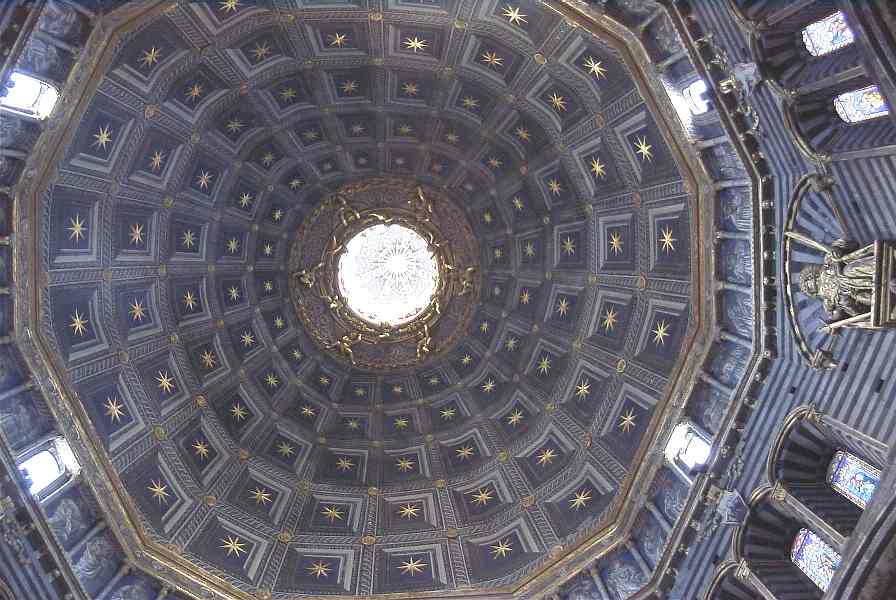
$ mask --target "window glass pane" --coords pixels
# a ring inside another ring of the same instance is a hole
[[[841,561],[841,556],[815,533],[803,527],[798,533],[793,543],[791,551],[791,560],[823,591],[827,591],[833,576]]]
[[[880,90],[877,86],[870,86],[865,88],[844,93],[834,98],[834,106],[840,118],[846,123],[856,123],[888,115],[889,109]]]
[[[19,465],[20,471],[25,475],[29,482],[29,492],[33,494],[38,494],[55,481],[64,471],[64,467],[59,463],[54,455],[48,450],[43,450]]]
[[[837,451],[834,456],[828,468],[827,479],[832,488],[850,500],[864,510],[880,483],[881,471],[855,456],[843,451]]]
[[[705,96],[708,88],[704,80],[700,79],[685,87],[683,95],[688,104],[690,112],[694,115],[705,114],[709,109],[709,102]]]
[[[854,35],[847,24],[845,14],[839,11],[807,26],[802,33],[804,43],[808,51],[814,56],[821,56],[833,52],[854,42]]]
[[[671,462],[677,462],[683,465],[686,469],[691,470],[698,466],[706,464],[710,454],[710,445],[700,436],[695,432],[687,422],[677,424],[671,435],[665,451],[667,459]]]
[[[15,111],[42,119],[50,114],[58,99],[58,92],[54,87],[43,81],[22,73],[14,72],[10,77],[6,89],[6,95],[0,98],[0,105]]]

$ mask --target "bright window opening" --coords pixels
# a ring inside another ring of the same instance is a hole
[[[844,451],[837,451],[830,463],[827,474],[827,480],[833,489],[851,501],[864,510],[867,506],[880,483],[881,471],[856,456]]]
[[[49,447],[38,452],[19,464],[19,469],[27,479],[29,483],[29,492],[34,495],[38,495],[56,482],[61,477],[67,474],[73,475],[80,471],[80,466],[73,454],[70,447],[64,438],[59,437],[52,441]]]
[[[843,93],[834,98],[833,103],[838,116],[845,122],[850,124],[863,122],[888,115],[890,110],[878,86],[869,86],[861,89]]]
[[[59,94],[55,87],[37,78],[15,71],[10,77],[5,90],[6,94],[0,98],[0,106],[14,112],[40,119],[46,118],[52,111],[58,99]]]
[[[707,463],[711,450],[711,446],[690,424],[685,422],[677,425],[673,431],[665,450],[666,458],[671,462],[679,465],[690,471]]]
[[[835,572],[841,561],[841,555],[825,542],[813,531],[803,528],[798,533],[794,540],[791,550],[791,560],[799,568],[823,591],[827,591]]]
[[[689,85],[683,90],[682,94],[692,115],[698,115],[706,113],[710,107],[710,103],[706,96],[708,89],[706,82],[702,79],[698,79]]]
[[[803,30],[802,34],[804,45],[812,56],[821,56],[833,52],[853,43],[855,38],[846,21],[846,17],[843,12],[839,11],[831,15],[810,24]]]

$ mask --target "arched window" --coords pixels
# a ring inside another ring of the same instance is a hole
[[[666,459],[690,482],[693,473],[706,464],[710,456],[711,448],[709,439],[691,423],[686,421],[679,424],[674,428],[666,447],[665,452]]]
[[[43,120],[51,113],[58,99],[59,94],[55,87],[44,81],[26,74],[14,71],[10,76],[3,94],[0,98],[0,107],[9,111]]]
[[[802,34],[804,45],[812,56],[823,56],[853,43],[855,39],[854,34],[847,24],[845,15],[841,10],[833,14],[812,23],[803,29]]]
[[[873,85],[864,88],[843,93],[835,97],[833,101],[835,109],[838,115],[844,122],[852,124],[886,116],[891,112],[878,86]]]
[[[39,496],[45,495],[45,491],[54,491],[67,479],[80,472],[80,466],[73,454],[70,447],[65,439],[59,436],[46,441],[30,452],[26,452],[26,458],[19,463],[18,467],[27,482],[28,490],[32,495]]]
[[[802,527],[797,534],[791,548],[791,560],[799,568],[823,591],[827,591],[834,574],[843,557],[811,530]]]
[[[881,471],[856,456],[844,451],[837,451],[830,463],[827,473],[827,481],[833,489],[851,501],[864,510],[880,483]]]
[[[692,115],[698,115],[706,113],[710,109],[710,104],[705,95],[708,89],[706,81],[702,79],[698,79],[684,88],[682,94]]]

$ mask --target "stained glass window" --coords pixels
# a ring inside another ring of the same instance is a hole
[[[805,528],[801,528],[794,540],[791,551],[791,560],[823,591],[827,591],[833,576],[841,561],[842,557],[816,534]]]
[[[65,438],[58,437],[47,444],[44,449],[34,454],[17,466],[26,479],[31,494],[38,495],[68,473],[74,475],[81,469]]]
[[[828,469],[827,480],[833,489],[847,498],[864,510],[880,483],[881,471],[855,456],[844,451],[837,451],[832,459]]]
[[[833,52],[854,42],[854,35],[847,23],[843,12],[839,11],[822,19],[809,24],[802,32],[803,41],[810,54],[814,56],[821,56]]]
[[[868,87],[840,94],[833,99],[834,106],[840,118],[847,123],[857,123],[888,115],[890,110],[878,86],[868,86]]]
[[[37,78],[18,72],[13,72],[9,78],[4,94],[0,99],[0,106],[11,111],[41,119],[47,117],[53,110],[59,95],[55,87]]]
[[[670,461],[679,462],[687,469],[692,471],[696,467],[705,465],[709,458],[711,450],[710,444],[701,436],[697,432],[689,422],[681,422],[674,428],[666,447],[665,454]]]
[[[684,88],[683,95],[688,105],[690,112],[694,115],[698,115],[706,113],[709,109],[709,102],[705,96],[708,89],[706,82],[701,78]]]

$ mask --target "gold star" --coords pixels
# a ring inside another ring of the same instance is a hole
[[[340,471],[346,471],[350,470],[354,467],[354,463],[349,458],[343,457],[339,457],[337,460],[337,469]]]
[[[181,242],[183,246],[187,248],[191,248],[195,245],[196,239],[195,233],[190,230],[185,230],[182,235]]]
[[[293,455],[295,451],[293,447],[285,441],[281,441],[277,446],[277,451],[282,457],[287,458]]]
[[[602,66],[602,62],[596,60],[593,56],[588,56],[584,62],[583,66],[588,72],[588,73],[593,75],[599,80],[606,77],[607,69]]]
[[[348,34],[337,33],[328,36],[328,42],[331,47],[336,47],[340,48],[344,47],[347,42],[347,38]]]
[[[502,540],[497,544],[490,546],[493,559],[501,558],[505,558],[512,550],[512,548],[509,544],[507,540]]]
[[[487,51],[482,54],[480,58],[484,63],[490,67],[497,69],[503,66],[503,57],[501,57],[495,52],[491,51]]]
[[[338,520],[343,520],[343,513],[338,507],[334,505],[329,506],[325,506],[321,514],[328,520],[332,523]]]
[[[265,243],[262,249],[263,253],[265,256],[269,256],[273,254],[273,245],[270,243]]]
[[[434,376],[432,376],[428,378],[428,382],[431,386],[435,386],[439,384],[440,380],[438,376],[432,375]]]
[[[555,92],[554,92],[549,95],[548,99],[553,108],[558,111],[566,111],[566,100]]]
[[[216,362],[216,358],[214,353],[209,350],[205,350],[200,356],[201,362],[206,368],[211,369],[215,366]]]
[[[551,362],[550,358],[545,354],[538,362],[537,371],[539,374],[546,375],[551,367]]]
[[[247,412],[245,408],[241,406],[242,405],[238,402],[232,406],[230,412],[231,414],[236,420],[241,421],[247,417]]]
[[[156,150],[152,155],[149,162],[151,170],[156,171],[160,170],[165,157],[163,152]]]
[[[328,577],[330,569],[331,571],[330,563],[326,563],[322,561],[318,561],[313,563],[310,567],[306,567],[307,571],[316,578],[324,577]]]
[[[316,415],[315,411],[312,407],[308,405],[304,405],[301,409],[301,414],[304,416],[312,417]]]
[[[112,131],[110,125],[107,125],[98,129],[97,133],[93,134],[94,140],[95,141],[91,144],[104,150],[106,150],[106,145],[112,142]]]
[[[489,329],[489,323],[488,321],[484,321],[480,324],[479,328],[480,332],[485,333],[487,333]]]
[[[273,372],[269,372],[265,378],[265,382],[269,387],[274,388],[278,387],[279,383],[279,380]]]
[[[297,361],[302,359],[302,354],[299,348],[294,348],[291,353],[291,356]]]
[[[651,152],[652,145],[648,144],[646,137],[639,137],[636,142],[636,152],[641,156],[642,162],[643,160],[652,161],[652,150]]]
[[[661,320],[656,323],[656,327],[651,331],[654,335],[654,342],[656,346],[664,345],[665,341],[665,338],[669,336],[669,330],[670,326],[665,320]]]
[[[452,420],[456,414],[456,409],[452,407],[447,407],[440,411],[441,418],[444,420]]]
[[[603,320],[603,327],[607,333],[615,328],[615,325],[617,321],[617,316],[618,314],[613,307],[608,307],[605,313]]]
[[[461,363],[465,366],[466,366],[472,363],[472,357],[470,354],[466,354],[461,358]]]
[[[403,84],[402,89],[405,95],[412,96],[416,96],[419,91],[419,87],[417,83],[411,82],[407,82]]]
[[[401,135],[408,135],[412,133],[413,129],[410,125],[406,124],[401,124],[398,128],[398,133]]]
[[[552,195],[557,196],[562,192],[563,188],[561,183],[555,178],[548,179],[547,185]]]
[[[87,325],[89,321],[86,316],[81,314],[76,307],[73,315],[71,315],[71,322],[69,325],[73,330],[74,333],[81,337],[85,336],[87,329]]]
[[[197,178],[197,183],[202,190],[208,189],[210,183],[214,176],[213,174],[208,171],[203,170]]]
[[[586,380],[588,379],[582,378],[576,387],[575,395],[582,401],[590,395],[590,382]]]
[[[245,549],[245,544],[237,537],[226,536],[228,537],[225,539],[221,538],[222,545],[219,547],[227,551],[227,557],[235,554],[238,559],[240,554],[247,552]]]
[[[612,231],[611,234],[611,238],[609,242],[610,248],[616,256],[622,252],[623,245],[623,241],[621,236],[618,231]]]
[[[146,308],[141,301],[135,298],[130,305],[129,313],[132,317],[134,321],[140,322],[145,318],[146,314],[145,315]]]
[[[264,505],[272,502],[271,492],[267,491],[265,488],[257,487],[250,492],[250,498],[254,499],[256,504],[260,504]]]
[[[228,240],[226,244],[227,251],[234,255],[238,252],[240,243],[238,239],[234,237]]]
[[[674,252],[675,248],[673,243],[678,240],[672,236],[672,227],[661,229],[661,237],[658,241],[662,242],[662,248],[663,252],[667,253]]]
[[[520,304],[524,305],[528,305],[530,303],[531,297],[530,291],[527,289],[523,289],[520,295]]]
[[[219,10],[226,13],[232,12],[236,11],[239,6],[239,0],[221,0],[219,3]]]
[[[105,415],[109,417],[111,422],[119,422],[124,414],[123,405],[119,402],[118,398],[109,397],[108,396],[104,405],[105,411]]]
[[[574,498],[569,500],[571,509],[579,510],[584,507],[590,502],[592,498],[591,493],[589,490],[583,488],[575,494]]]
[[[271,217],[273,221],[278,222],[282,219],[283,215],[283,210],[279,208],[277,208],[272,212]]]
[[[269,167],[274,162],[275,158],[274,154],[269,151],[263,155],[262,159],[262,163],[265,167]]]
[[[143,243],[144,239],[144,225],[140,223],[136,223],[130,226],[130,231],[129,235],[131,244],[135,245]]]
[[[306,140],[311,141],[315,141],[320,137],[320,133],[316,130],[313,129],[302,132],[302,137]]]
[[[283,102],[291,103],[297,97],[297,93],[295,89],[291,87],[286,87],[281,90],[279,95]]]
[[[150,68],[158,62],[161,54],[160,50],[154,46],[148,50],[144,50],[139,61],[145,67]]]
[[[507,352],[511,352],[515,350],[519,342],[519,340],[511,336],[506,340],[505,345]]]
[[[457,133],[451,131],[446,133],[446,141],[451,144],[455,144],[459,141],[460,137]]]
[[[415,462],[407,458],[402,457],[397,460],[396,467],[400,472],[406,472],[411,470],[414,468]]]
[[[346,420],[346,427],[351,430],[358,430],[360,427],[360,423],[358,419],[353,419]]]
[[[630,431],[636,424],[636,417],[632,409],[630,409],[626,414],[621,416],[619,425],[618,426],[622,431],[626,433]]]
[[[419,39],[416,35],[412,38],[406,38],[403,43],[406,49],[412,50],[416,53],[418,51],[422,51],[426,49],[429,43],[424,39]]]
[[[519,409],[515,409],[507,418],[508,425],[515,427],[523,421],[524,417],[523,413]]]
[[[240,297],[240,292],[239,288],[235,286],[231,286],[228,290],[228,296],[231,301],[234,302],[238,301]]]
[[[527,142],[531,139],[531,135],[527,128],[521,127],[516,127],[514,131],[514,135],[515,135],[522,141]]]
[[[186,99],[189,101],[194,102],[200,98],[203,92],[202,85],[197,82],[190,86],[187,90],[186,95]]]
[[[487,163],[490,168],[495,169],[500,168],[503,164],[501,160],[500,160],[496,157],[489,157]]]
[[[503,249],[501,248],[495,248],[494,251],[494,255],[495,259],[501,259],[503,256]]]
[[[462,100],[463,107],[469,110],[474,110],[479,107],[479,100],[471,96],[465,96]]]
[[[251,51],[256,61],[261,61],[270,55],[271,49],[267,42],[265,42],[262,44],[256,43],[254,48]]]
[[[487,488],[479,488],[476,493],[472,494],[472,498],[475,504],[482,506],[487,505],[490,500],[493,499],[492,492]]]
[[[282,329],[285,325],[285,321],[282,316],[278,316],[274,318],[273,322],[274,326],[278,329]]]
[[[482,384],[481,389],[486,393],[490,393],[496,388],[496,382],[490,378]]]
[[[163,485],[160,480],[152,480],[151,485],[147,488],[153,497],[158,500],[159,504],[167,504],[169,494],[167,491],[167,485]]]
[[[238,133],[245,125],[239,118],[234,118],[229,120],[226,126],[227,130],[231,133]]]
[[[464,461],[472,457],[474,453],[473,446],[464,446],[455,449],[456,454],[456,458],[461,461]]]
[[[410,503],[399,507],[399,515],[403,518],[411,519],[417,517],[420,509],[420,506]]]
[[[393,422],[394,428],[399,429],[406,429],[409,425],[409,419],[406,417],[397,417]]]
[[[527,23],[526,15],[520,12],[520,8],[512,6],[508,4],[503,8],[502,15],[507,18],[510,24],[521,26],[525,23]]]
[[[158,388],[164,392],[168,394],[172,393],[175,388],[174,379],[167,371],[163,371],[159,370],[157,373],[157,377],[155,378],[158,383]]]
[[[358,85],[356,81],[352,80],[347,80],[341,84],[341,89],[343,93],[348,94],[352,94],[358,90]]]
[[[556,451],[552,448],[547,448],[542,450],[538,457],[538,464],[543,467],[551,464],[553,460],[556,456]]]
[[[570,256],[575,254],[575,243],[570,236],[567,236],[561,245],[562,250],[566,255]]]
[[[330,380],[329,378],[325,376],[321,376],[320,378],[319,376],[319,382],[320,384],[325,386],[329,384]]]
[[[394,385],[392,388],[393,393],[398,394],[404,393],[403,392],[403,387],[400,385]]]
[[[70,225],[67,229],[70,233],[68,238],[77,242],[85,239],[86,232],[88,227],[86,220],[82,220],[79,213],[76,213],[75,217],[69,219]]]
[[[415,558],[411,557],[410,560],[404,561],[399,565],[398,569],[405,575],[415,576],[418,573],[422,573],[427,564]]]
[[[207,442],[200,440],[196,440],[192,446],[194,450],[196,455],[202,459],[206,459],[209,454],[209,446]]]
[[[560,297],[556,308],[556,312],[562,317],[566,316],[570,308],[569,300],[565,297]]]
[[[590,170],[597,178],[602,179],[606,177],[605,164],[600,162],[599,157],[596,156],[591,158],[590,165]]]
[[[364,396],[366,392],[364,388],[362,387],[357,387],[354,392],[356,396],[362,397]]]
[[[255,343],[255,339],[253,335],[250,331],[244,331],[240,337],[242,344],[246,347],[250,347]]]
[[[363,134],[366,130],[365,126],[360,123],[356,123],[352,125],[350,130],[352,135],[359,136]]]
[[[198,306],[197,298],[190,289],[188,290],[183,297],[183,301],[186,309],[192,311]]]

